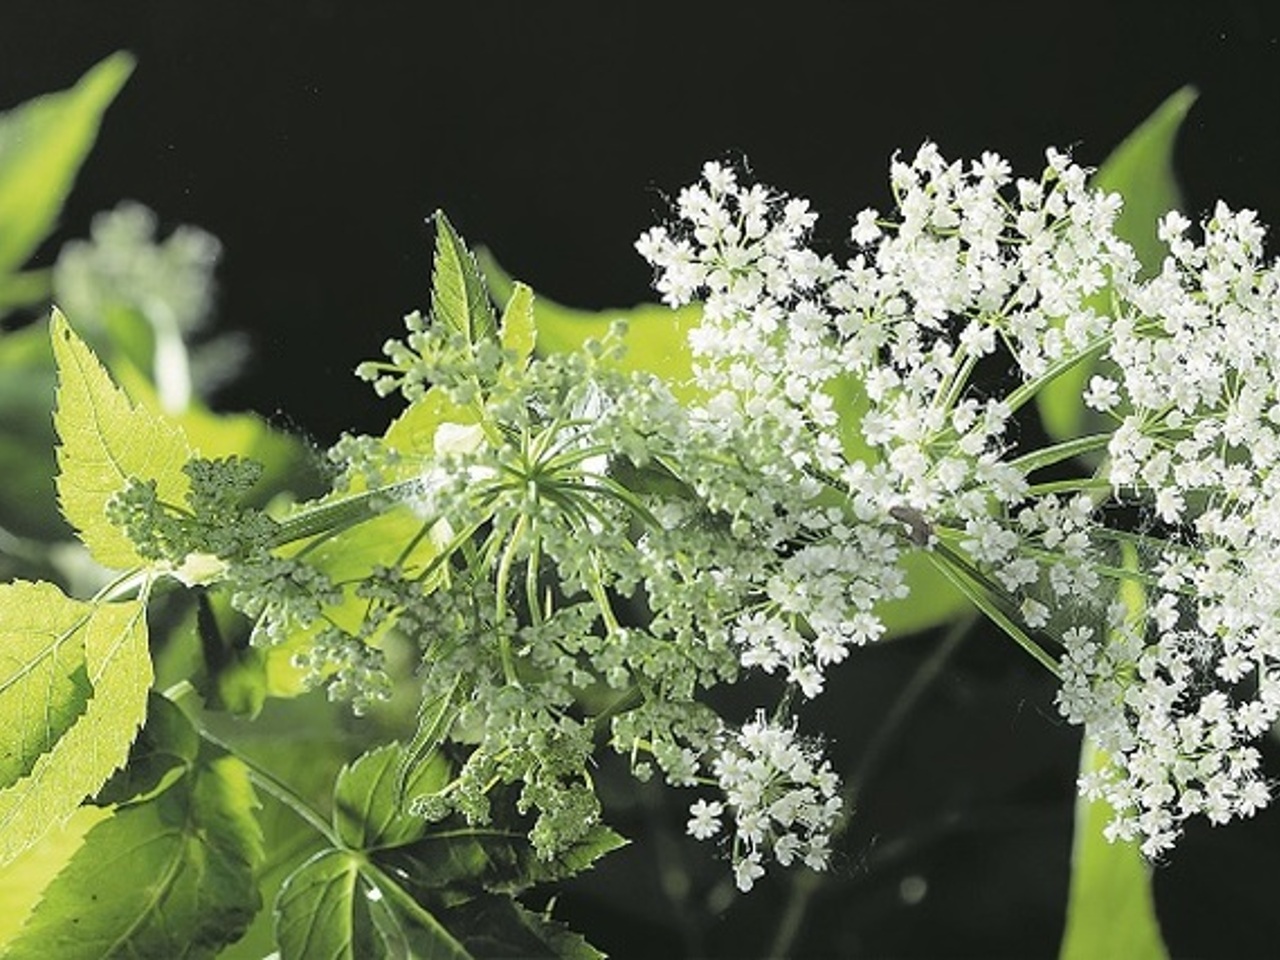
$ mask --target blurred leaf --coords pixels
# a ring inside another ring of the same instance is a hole
[[[257,802],[244,765],[231,756],[207,757],[178,782],[153,799],[125,807],[91,829],[65,870],[54,880],[6,956],[12,960],[58,957],[62,960],[93,960],[108,956],[183,958],[213,957],[221,946],[239,937],[261,905],[253,875],[263,856],[260,833],[254,815]]]
[[[4,760],[0,793],[0,866],[6,864],[69,815],[121,765],[144,718],[147,692],[152,679],[144,605],[138,601],[92,604],[66,598],[53,584],[18,583],[0,586],[0,726],[0,755]]]
[[[132,569],[150,565],[138,553],[125,531],[106,518],[106,507],[112,497],[126,488],[131,479],[154,480],[161,502],[184,505],[189,484],[183,468],[191,454],[179,426],[136,405],[117,387],[87,345],[72,331],[64,316],[55,309],[50,329],[59,378],[55,424],[59,437],[57,490],[63,514],[77,530],[96,561],[109,568]]]
[[[50,299],[52,292],[52,275],[48,269],[23,271],[6,276],[0,275],[0,317],[19,307],[31,306]]]
[[[1093,188],[1120,193],[1125,205],[1114,227],[1118,236],[1132,245],[1147,275],[1157,273],[1165,253],[1164,245],[1156,237],[1157,220],[1169,210],[1181,208],[1182,199],[1173,167],[1174,144],[1183,120],[1196,99],[1197,91],[1188,85],[1170,96],[1112,152],[1093,178]],[[1084,406],[1082,396],[1090,379],[1098,370],[1097,361],[1078,363],[1045,385],[1035,396],[1046,432],[1053,440],[1064,440],[1112,427],[1113,420],[1104,419]],[[1094,298],[1093,307],[1103,315],[1110,313],[1109,296],[1105,291]]]
[[[0,277],[9,274],[26,261],[53,227],[78,170],[96,138],[102,115],[134,68],[132,56],[121,52],[102,60],[68,91],[38,97],[0,116]]]
[[[1076,809],[1076,833],[1073,846],[1072,871],[1066,929],[1060,955],[1061,960],[1093,960],[1104,957],[1122,957],[1126,960],[1163,960],[1169,956],[1161,937],[1151,885],[1151,868],[1142,857],[1136,842],[1107,842],[1102,831],[1113,814],[1106,801],[1089,801],[1078,797]],[[1087,735],[1082,744],[1081,775],[1106,765],[1106,756]]]
[[[1060,956],[1061,960],[1091,960],[1098,957],[1123,957],[1127,960],[1164,960],[1168,955],[1162,940],[1151,886],[1151,871],[1136,842],[1108,842],[1103,831],[1114,813],[1104,800],[1092,801],[1077,797],[1071,875],[1066,927]],[[1145,590],[1135,579],[1122,582],[1118,596],[1134,619],[1143,616],[1146,603]],[[1082,776],[1107,766],[1107,754],[1095,746],[1087,731],[1082,743],[1080,772]],[[1122,560],[1126,569],[1138,569],[1136,549],[1125,543]]]

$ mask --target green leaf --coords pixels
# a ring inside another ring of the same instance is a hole
[[[405,762],[405,749],[398,742],[375,748],[339,772],[334,794],[334,824],[343,842],[354,848],[366,850],[409,843],[421,837],[428,827],[423,818],[409,813],[403,806],[404,798],[437,791],[443,787],[448,778],[448,764],[442,759],[418,765],[402,791],[400,774]]]
[[[450,327],[464,335],[468,343],[477,344],[494,337],[497,332],[497,326],[487,292],[475,260],[442,211],[436,211],[437,240],[433,268],[432,314],[436,322]]]
[[[26,260],[52,229],[77,173],[96,138],[102,115],[133,69],[133,57],[119,52],[98,63],[69,91],[40,96],[0,116],[0,277],[11,273]]]
[[[470,955],[476,958],[559,958],[563,960],[603,960],[605,955],[593,947],[582,937],[555,921],[531,912],[512,899],[498,896],[485,896],[459,905],[443,913],[443,920],[461,941]]]
[[[1066,928],[1060,955],[1061,960],[1093,960],[1100,957],[1122,957],[1128,960],[1164,960],[1168,954],[1161,937],[1151,885],[1151,868],[1141,855],[1136,841],[1108,843],[1102,832],[1113,813],[1105,801],[1077,800],[1071,879]],[[1106,764],[1106,755],[1086,736],[1082,743],[1081,775]]]
[[[123,804],[152,798],[162,792],[194,765],[200,752],[200,741],[197,732],[182,710],[164,696],[153,692],[148,698],[146,723],[131,748],[126,762],[93,798],[96,805]]]
[[[238,938],[261,906],[254,875],[264,856],[254,812],[258,805],[244,764],[230,756],[205,756],[187,775],[153,799],[125,807],[89,831],[81,848],[50,886],[6,957],[12,960],[58,957],[62,960],[88,960],[111,956],[180,958],[213,957],[222,946]]]
[[[1066,925],[1060,956],[1062,960],[1091,960],[1096,957],[1123,957],[1127,960],[1164,960],[1168,955],[1160,933],[1151,884],[1151,870],[1135,841],[1109,843],[1103,832],[1114,812],[1104,800],[1089,801],[1080,796],[1076,803],[1072,866]],[[1120,585],[1119,598],[1134,617],[1142,616],[1146,602],[1145,591],[1137,580],[1126,580]],[[1109,763],[1107,755],[1094,744],[1087,731],[1082,743],[1081,776],[1103,768]],[[1123,544],[1123,564],[1127,570],[1137,570],[1137,553],[1132,544]]]
[[[582,838],[550,860],[539,858],[528,838],[527,827],[506,827],[499,825],[472,827],[450,820],[436,825],[417,842],[374,853],[375,861],[396,875],[407,877],[406,886],[420,897],[441,896],[452,887],[471,893],[482,889],[492,893],[515,894],[542,883],[566,879],[587,869],[602,856],[625,845],[627,840],[608,827],[597,823]]]
[[[500,323],[500,335],[502,346],[515,353],[520,367],[533,354],[536,343],[536,325],[534,307],[534,297],[532,289],[524,283],[515,282],[502,315]]]
[[[129,569],[147,566],[124,531],[106,517],[106,504],[134,478],[155,481],[161,502],[177,506],[184,505],[189,482],[182,468],[191,455],[181,427],[134,404],[111,380],[90,349],[71,329],[63,315],[55,309],[50,329],[59,379],[55,425],[59,437],[57,490],[64,517],[76,528],[95,560],[107,567]]]
[[[0,724],[4,776],[0,791],[0,867],[7,863],[71,813],[86,796],[98,790],[124,760],[145,715],[146,695],[152,679],[144,604],[138,601],[92,604],[69,599],[51,584],[18,583],[0,586]]]
[[[436,960],[468,960],[471,956],[429,912],[411,900],[396,884],[367,865],[356,851],[328,849],[312,857],[286,880],[276,901],[276,934],[281,960],[310,960],[316,956],[332,960],[383,960],[387,958],[429,958]]]
[[[1092,179],[1094,188],[1122,195],[1125,205],[1114,227],[1117,235],[1132,245],[1146,273],[1157,273],[1166,251],[1156,235],[1157,222],[1164,213],[1182,206],[1182,198],[1173,167],[1173,153],[1177,134],[1186,115],[1198,96],[1196,90],[1188,85],[1171,95],[1111,153]],[[1082,397],[1090,378],[1098,371],[1098,360],[1092,359],[1073,366],[1038,390],[1036,400],[1046,432],[1054,440],[1064,440],[1106,428],[1112,423],[1084,407]],[[1103,315],[1109,312],[1109,298],[1105,292],[1095,298],[1094,308]]]
[[[678,398],[688,399],[696,394],[691,385],[692,360],[687,341],[688,332],[701,322],[701,306],[695,305],[674,309],[656,304],[644,304],[625,309],[597,311],[571,309],[538,294],[533,303],[538,352],[543,355],[576,351],[588,340],[604,340],[615,322],[621,320],[627,325],[623,341],[627,350],[620,363],[621,369],[646,371],[663,377]],[[480,250],[478,259],[489,286],[499,300],[512,297],[517,285],[487,250]]]

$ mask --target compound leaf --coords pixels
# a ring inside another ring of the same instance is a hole
[[[204,758],[173,785],[150,800],[124,807],[89,831],[80,849],[50,886],[6,956],[13,960],[55,957],[72,960],[120,956],[180,958],[211,957],[242,934],[261,905],[254,874],[264,856],[254,811],[258,804],[243,763],[226,755]]]
[[[112,497],[126,488],[132,478],[155,482],[161,503],[184,505],[189,482],[182,468],[191,455],[184,434],[176,424],[135,404],[116,386],[88,346],[72,330],[65,317],[55,309],[50,328],[59,381],[55,425],[59,438],[57,488],[61,509],[97,561],[110,568],[129,569],[147,565],[123,529],[110,522],[105,510]]]

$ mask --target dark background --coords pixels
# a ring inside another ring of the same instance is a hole
[[[5,1],[0,6],[0,108],[71,83],[102,56],[124,47],[139,57],[139,67],[112,109],[45,259],[62,240],[86,234],[91,214],[128,197],[149,204],[167,224],[197,223],[224,241],[219,323],[253,338],[254,365],[220,400],[225,407],[251,407],[327,443],[345,429],[379,431],[394,410],[349,373],[398,330],[401,315],[428,300],[431,211],[442,207],[469,241],[490,245],[507,269],[560,302],[589,307],[623,306],[648,298],[648,271],[630,246],[707,157],[746,158],[759,179],[812,199],[835,246],[862,205],[887,203],[887,158],[934,138],[949,158],[1000,150],[1022,174],[1039,172],[1045,145],[1069,146],[1079,162],[1094,165],[1167,95],[1186,82],[1201,90],[1179,145],[1178,162],[1191,213],[1203,214],[1219,196],[1280,223],[1280,18],[1268,2],[1164,3],[607,3],[183,2]],[[861,803],[833,882],[815,895],[797,948],[806,956],[1052,955],[1061,929],[1077,734],[1055,719],[1051,689],[1010,645],[981,632],[962,648],[894,741]],[[632,957],[703,951],[729,956],[763,953],[786,897],[780,884],[726,909],[696,874],[683,899],[661,889],[659,869],[634,847],[566,897],[562,909],[603,948]],[[1195,829],[1157,876],[1163,922],[1178,956],[1273,956],[1280,931],[1274,900],[1278,816],[1220,830]],[[939,638],[927,636],[869,652],[823,700],[846,763],[855,765],[882,712]],[[624,815],[652,818],[650,806]]]

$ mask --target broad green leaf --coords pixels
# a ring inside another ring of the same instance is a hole
[[[1111,153],[1092,179],[1094,188],[1122,195],[1125,205],[1115,225],[1116,234],[1133,247],[1146,273],[1158,272],[1166,250],[1156,235],[1157,222],[1164,213],[1182,206],[1182,197],[1173,168],[1173,151],[1177,135],[1185,116],[1197,98],[1197,91],[1188,85],[1171,95]],[[1108,423],[1084,406],[1081,396],[1098,367],[1096,360],[1078,363],[1050,382],[1035,395],[1045,431],[1054,440],[1064,440],[1106,428]],[[1104,315],[1110,312],[1106,292],[1095,299],[1095,310]]]
[[[161,503],[184,505],[189,482],[182,468],[191,455],[181,427],[132,403],[125,393],[116,386],[87,345],[71,329],[65,318],[55,309],[50,328],[59,380],[55,424],[59,437],[57,491],[64,516],[75,527],[96,561],[109,568],[127,569],[148,566],[138,553],[124,531],[107,520],[106,507],[112,497],[126,488],[132,478],[155,481]]]
[[[428,828],[425,820],[403,808],[404,798],[437,791],[444,786],[448,776],[448,764],[442,759],[420,764],[402,790],[400,774],[405,760],[405,749],[397,742],[377,748],[363,755],[340,772],[334,791],[334,822],[339,835],[345,843],[354,848],[368,850],[378,847],[398,846],[418,840]]]
[[[433,269],[432,302],[432,315],[435,321],[450,327],[464,335],[468,343],[477,344],[493,337],[498,331],[490,301],[474,257],[468,250],[442,211],[437,211],[435,215],[437,238]]]
[[[0,116],[0,276],[14,272],[33,252],[54,225],[77,172],[96,138],[102,115],[134,68],[132,56],[119,52],[98,63],[69,91],[41,96]]]
[[[1126,960],[1164,960],[1168,955],[1161,936],[1152,890],[1150,865],[1143,859],[1136,842],[1108,842],[1102,833],[1113,812],[1104,800],[1077,799],[1071,878],[1066,928],[1060,955],[1061,960],[1095,960],[1102,957],[1122,957]],[[1106,764],[1106,755],[1086,736],[1082,743],[1081,775]]]
[[[62,825],[53,829],[36,844],[0,870],[0,952],[16,936],[47,887],[66,866],[82,844],[85,836],[91,828],[111,815],[108,810],[90,805],[79,807]]]
[[[418,960],[468,960],[472,955],[427,911],[413,901],[388,878],[365,866],[359,853],[329,848],[311,858],[287,879],[276,902],[276,934],[281,960],[309,960],[318,956],[331,960]]]
[[[544,355],[577,351],[588,340],[604,340],[616,320],[625,321],[626,331],[623,340],[627,350],[620,364],[624,370],[641,370],[661,376],[682,400],[695,394],[690,384],[692,363],[687,343],[688,334],[701,320],[701,306],[695,305],[674,309],[656,304],[645,304],[625,309],[597,311],[585,311],[563,306],[538,294],[533,303],[538,352]],[[478,259],[490,289],[499,301],[512,297],[517,285],[487,250],[480,250]]]
[[[19,583],[0,586],[0,719],[5,775],[0,794],[0,867],[7,863],[71,813],[86,796],[98,790],[124,760],[145,714],[147,691],[152,680],[144,605],[139,601],[93,604],[68,599],[50,584]]]
[[[82,846],[48,889],[6,956],[10,960],[57,958],[61,960],[92,960],[112,956],[182,958],[213,957],[222,946],[240,936],[261,905],[254,874],[264,855],[254,812],[258,804],[244,765],[231,756],[206,757],[173,785],[151,800],[124,807],[89,831]]]

